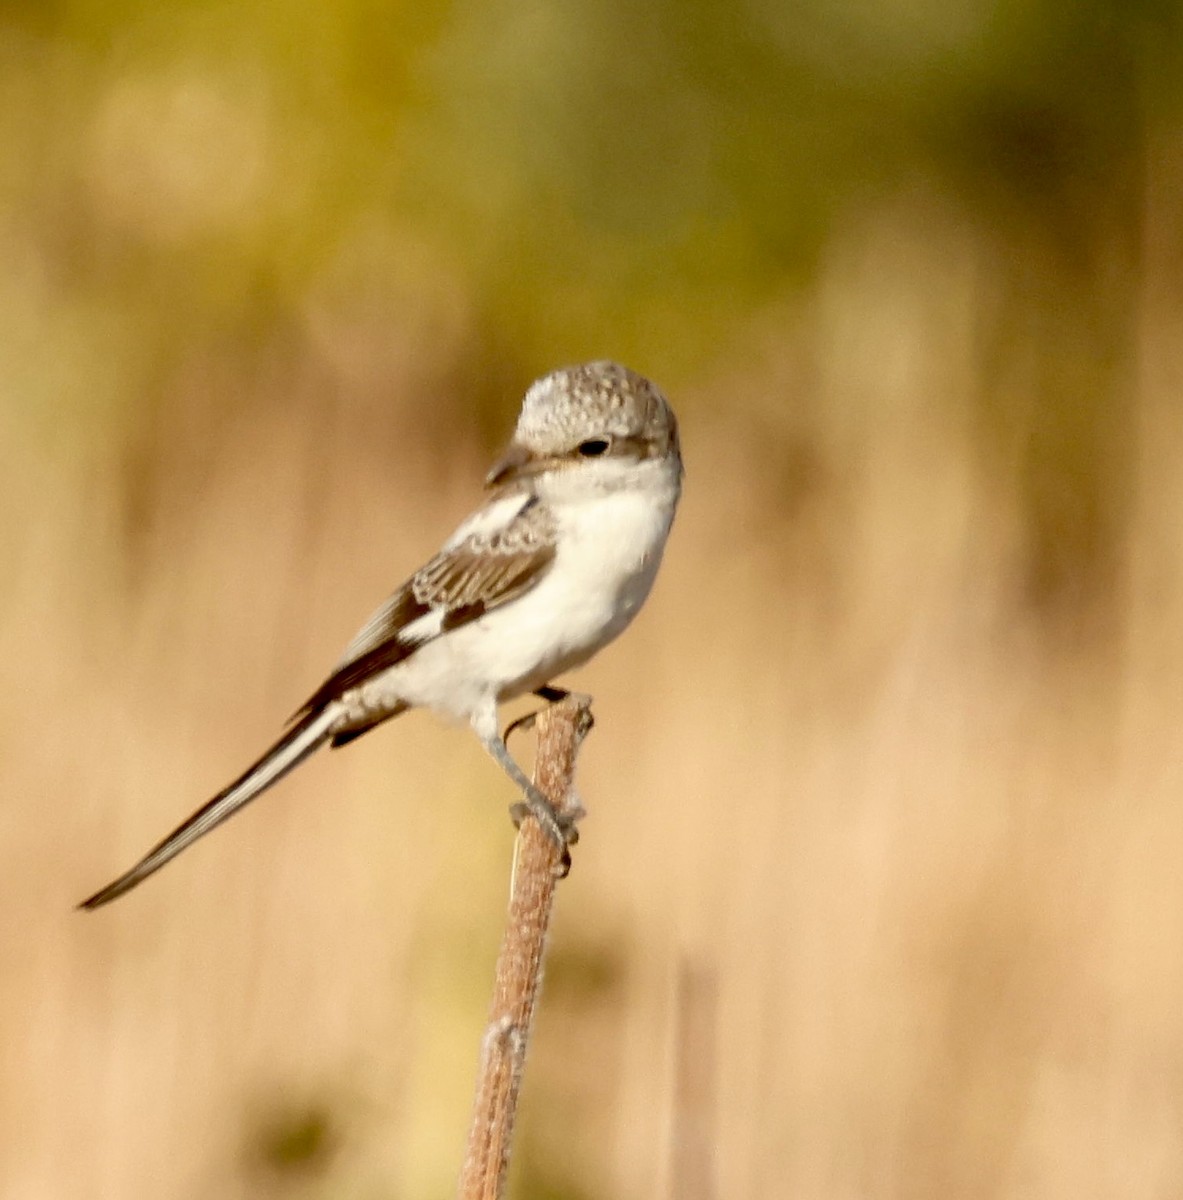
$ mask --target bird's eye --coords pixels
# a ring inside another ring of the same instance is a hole
[[[594,457],[602,455],[608,450],[609,444],[607,440],[603,439],[589,439],[580,443],[578,447],[578,452],[581,456],[588,457]]]

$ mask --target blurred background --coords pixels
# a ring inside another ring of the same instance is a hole
[[[303,770],[132,896],[92,916],[71,911],[262,751],[374,607],[468,511],[529,381],[558,365],[612,356],[657,379],[681,415],[688,487],[655,595],[629,635],[572,680],[596,695],[598,724],[580,759],[585,835],[560,895],[553,958],[527,1081],[514,1194],[526,1200],[1177,1196],[1183,1188],[1183,406],[1183,11],[1170,0],[813,0],[400,3],[396,0],[3,0],[0,24],[0,652],[7,678],[1,720],[0,1196],[22,1198],[444,1198],[454,1192],[506,891],[511,789],[471,736],[415,713]]]

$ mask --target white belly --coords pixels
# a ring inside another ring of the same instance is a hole
[[[556,558],[541,581],[526,594],[466,626],[453,630],[422,646],[411,657],[365,688],[406,702],[466,719],[491,696],[501,701],[529,691],[582,663],[625,629],[646,599],[656,574],[673,515],[673,504],[655,504],[652,496],[627,491],[554,507],[560,527]]]

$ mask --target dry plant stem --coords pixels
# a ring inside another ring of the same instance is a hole
[[[504,1195],[516,1110],[535,1007],[541,982],[545,946],[560,866],[560,850],[531,817],[522,822],[517,838],[507,922],[496,966],[495,986],[489,1022],[484,1036],[473,1113],[458,1194],[461,1200],[497,1200]],[[587,698],[571,696],[547,709],[537,718],[538,744],[534,781],[543,795],[563,813],[580,815],[572,786],[578,748],[592,724]]]

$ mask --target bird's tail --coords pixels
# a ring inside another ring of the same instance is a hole
[[[290,729],[254,764],[241,776],[209,801],[149,852],[131,869],[79,905],[81,909],[93,910],[121,896],[158,870],[194,842],[227,819],[297,766],[331,736],[336,714],[331,706],[308,714]]]

